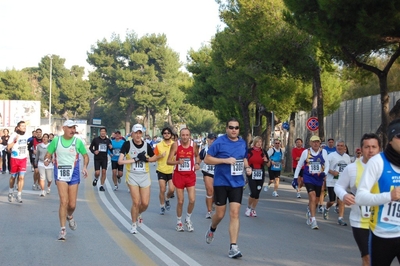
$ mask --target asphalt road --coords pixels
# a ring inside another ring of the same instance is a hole
[[[0,215],[1,219],[0,236],[0,265],[212,265],[297,265],[359,265],[361,260],[349,225],[345,227],[337,225],[337,215],[331,210],[330,219],[325,221],[320,214],[317,219],[320,230],[312,230],[306,224],[305,216],[307,200],[304,188],[301,199],[296,199],[296,194],[290,184],[291,179],[287,178],[281,185],[278,198],[272,197],[270,191],[266,192],[262,191],[257,209],[258,217],[248,217],[244,215],[249,191],[245,189],[241,213],[241,226],[238,244],[243,256],[239,259],[228,259],[229,242],[228,225],[229,217],[228,213],[217,229],[214,242],[209,245],[205,243],[205,233],[210,223],[205,217],[205,188],[199,171],[196,187],[196,204],[192,217],[194,232],[176,232],[176,197],[171,200],[172,209],[163,216],[159,215],[158,188],[155,166],[151,163],[151,198],[148,210],[143,214],[144,224],[137,235],[129,234],[131,198],[125,185],[121,183],[119,191],[112,191],[111,168],[107,173],[106,192],[100,192],[97,187],[92,187],[93,168],[91,159],[89,177],[82,180],[79,187],[77,208],[74,216],[78,224],[77,231],[67,230],[67,241],[57,241],[59,228],[58,209],[59,202],[56,187],[53,183],[51,193],[43,198],[39,197],[39,191],[32,191],[32,173],[29,165],[23,193],[23,204],[7,201],[9,174],[0,175]],[[345,220],[348,221],[349,208],[346,208]],[[185,199],[184,214],[187,206]]]

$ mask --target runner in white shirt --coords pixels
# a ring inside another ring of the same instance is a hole
[[[10,138],[9,138],[7,147],[11,152],[11,158],[10,162],[11,166],[11,175],[9,185],[9,190],[8,199],[11,203],[13,199],[13,190],[16,178],[18,177],[18,185],[17,202],[22,203],[22,199],[21,195],[24,184],[24,177],[26,172],[27,156],[28,158],[27,141],[28,137],[25,135],[26,129],[26,125],[24,121],[19,121],[15,129],[15,132],[11,134]]]
[[[347,165],[351,163],[351,160],[348,154],[345,153],[346,149],[346,146],[343,140],[336,140],[336,151],[329,154],[328,157],[329,165],[329,169],[328,174],[326,180],[326,185],[328,192],[329,201],[327,203],[323,211],[323,216],[326,221],[328,219],[329,209],[333,205],[337,198],[334,191],[334,187],[341,174]],[[339,211],[338,224],[343,226],[347,226],[347,223],[343,219],[344,211],[344,207],[345,207],[342,203],[340,199],[338,201],[339,207]]]
[[[370,260],[368,247],[369,233],[369,220],[371,215],[369,206],[360,206],[355,204],[355,196],[365,165],[371,157],[379,153],[381,146],[381,141],[377,135],[373,133],[364,134],[361,139],[361,149],[362,157],[353,163],[348,165],[341,174],[339,179],[336,183],[334,189],[336,194],[343,203],[351,206],[351,210],[349,219],[352,227],[353,235],[361,254],[363,266],[369,266]],[[350,188],[349,192],[346,191]]]
[[[363,206],[371,206],[370,233],[369,245],[371,264],[373,266],[377,265],[382,266],[390,265],[396,256],[399,263],[400,263],[400,192],[400,119],[396,119],[389,124],[387,134],[389,143],[383,152],[372,157],[367,163],[359,184],[355,199],[356,204]]]

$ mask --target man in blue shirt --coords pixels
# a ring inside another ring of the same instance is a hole
[[[247,146],[245,141],[239,137],[239,123],[237,119],[231,118],[226,125],[226,134],[217,139],[209,148],[206,156],[204,162],[210,165],[215,165],[214,174],[214,199],[216,207],[216,212],[212,217],[212,221],[209,229],[206,233],[206,243],[210,244],[213,241],[216,228],[225,215],[227,199],[229,199],[230,217],[229,234],[230,232],[230,250],[228,256],[231,258],[236,258],[243,257],[237,246],[237,242],[239,231],[239,215],[245,181],[243,174],[251,175],[252,170],[247,161]]]

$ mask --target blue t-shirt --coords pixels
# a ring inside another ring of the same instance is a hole
[[[226,134],[218,138],[217,138],[209,148],[207,152],[210,156],[217,158],[228,158],[232,157],[238,160],[242,160],[247,158],[247,147],[246,143],[243,139],[239,138],[237,141],[233,141],[228,138]],[[235,176],[231,174],[231,165],[227,164],[219,164],[215,165],[214,174],[214,186],[228,186],[236,188],[237,187],[243,187],[245,184],[244,175],[235,175]],[[245,169],[243,169],[243,173],[245,173]]]
[[[324,148],[327,152],[327,154],[329,154],[336,151],[336,147],[334,147],[330,148],[329,146],[325,146]]]
[[[113,148],[112,150],[108,150],[109,155],[111,155],[111,161],[118,161],[119,157],[120,151],[124,142],[126,142],[122,139],[121,139],[118,141],[114,139],[111,142]]]

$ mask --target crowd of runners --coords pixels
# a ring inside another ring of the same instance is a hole
[[[22,203],[22,192],[28,157],[31,163],[34,179],[32,190],[40,190],[40,198],[50,193],[53,179],[56,183],[60,201],[59,213],[60,229],[58,240],[66,240],[66,223],[72,230],[76,230],[77,224],[73,215],[76,206],[78,187],[81,176],[86,177],[89,160],[88,152],[93,153],[94,165],[93,187],[98,187],[99,193],[104,193],[108,166],[111,161],[113,189],[117,191],[122,181],[126,184],[132,200],[130,233],[138,234],[143,221],[143,215],[149,205],[151,181],[149,163],[157,163],[157,174],[159,189],[160,216],[171,210],[171,198],[176,197],[176,232],[194,231],[195,225],[191,218],[195,206],[196,192],[196,171],[201,170],[206,191],[206,203],[205,218],[210,220],[210,225],[205,235],[205,241],[209,244],[213,241],[217,229],[229,206],[229,258],[238,258],[242,256],[238,246],[239,230],[239,221],[244,188],[248,185],[250,191],[244,217],[257,217],[256,209],[261,191],[272,191],[272,197],[279,197],[278,191],[285,158],[279,139],[274,139],[269,149],[263,149],[263,139],[256,135],[249,144],[239,136],[240,126],[238,119],[230,119],[226,124],[226,133],[219,137],[210,132],[202,148],[194,141],[188,128],[181,129],[178,136],[168,127],[161,129],[161,141],[149,138],[141,124],[135,124],[130,134],[124,138],[118,130],[108,139],[106,127],[100,128],[100,135],[93,139],[88,150],[82,140],[76,136],[76,123],[68,119],[63,125],[64,135],[54,137],[37,129],[28,138],[25,123],[20,121],[12,134],[5,130],[1,138],[2,158],[0,167],[4,175],[8,169],[10,175],[8,201]],[[355,241],[359,248],[363,265],[390,265],[396,256],[400,263],[400,210],[398,203],[400,196],[400,120],[394,120],[389,125],[387,134],[389,141],[387,147],[382,147],[380,138],[375,134],[369,133],[363,135],[353,157],[349,156],[345,140],[328,139],[326,146],[321,144],[321,139],[315,135],[310,138],[309,148],[304,148],[303,140],[297,137],[292,153],[292,164],[294,176],[292,184],[297,198],[301,198],[301,189],[305,187],[308,197],[306,224],[313,230],[319,229],[317,219],[329,219],[331,207],[337,212],[337,226],[348,226],[344,214],[345,205],[352,206],[349,219]],[[185,190],[188,201],[184,209]]]

